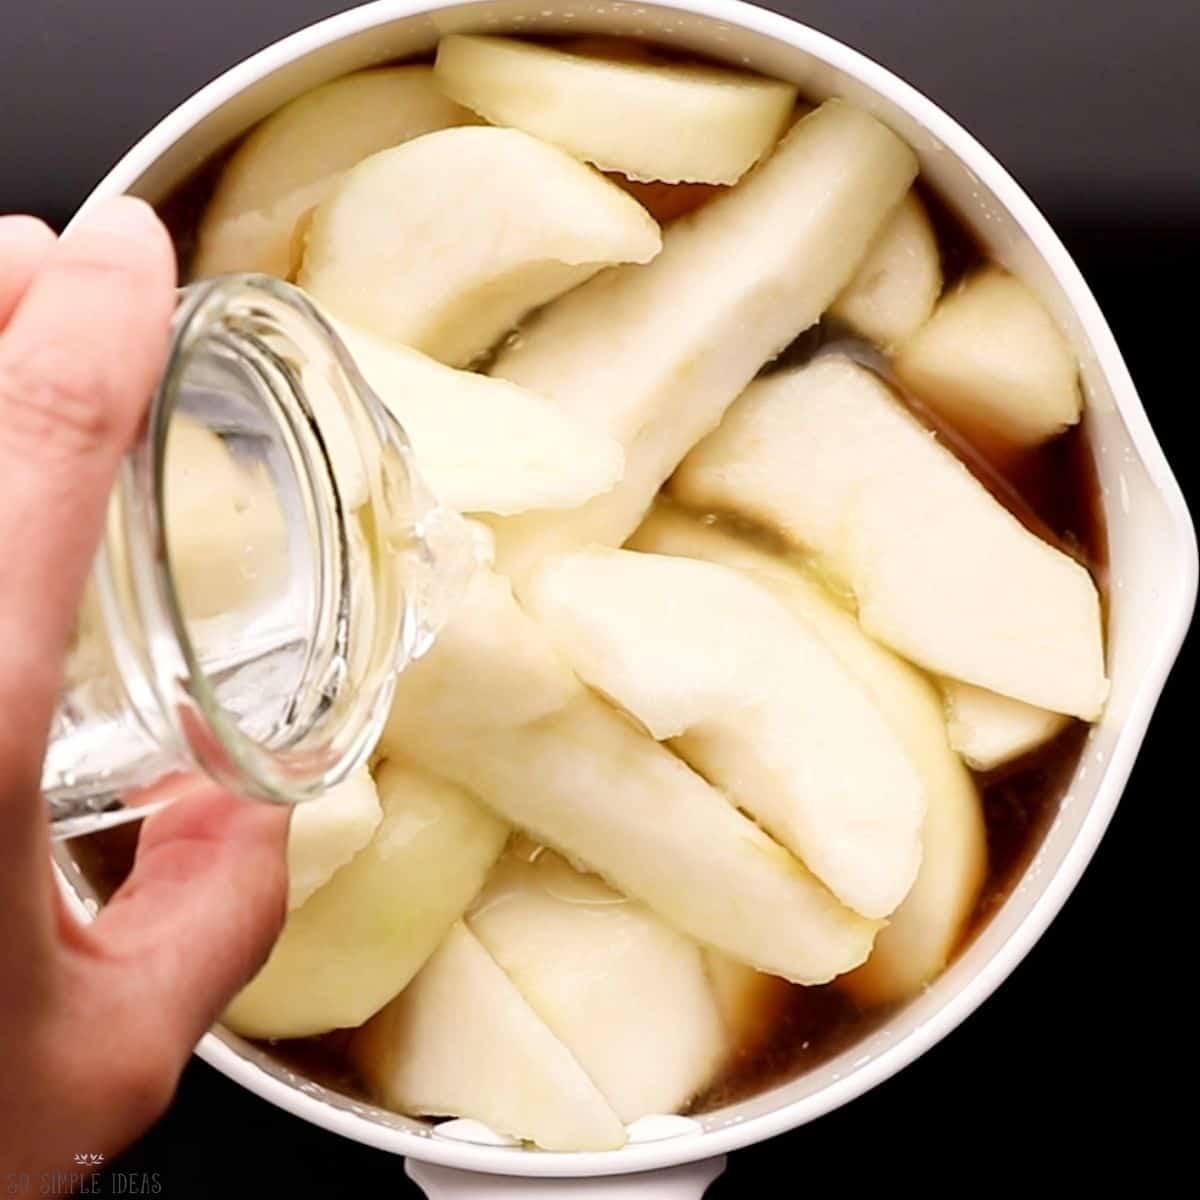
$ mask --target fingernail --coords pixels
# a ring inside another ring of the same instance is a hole
[[[142,239],[156,234],[159,222],[154,210],[143,200],[132,196],[122,195],[107,199],[90,208],[74,221],[65,233],[64,238],[80,235],[91,235],[114,236],[133,239]]]

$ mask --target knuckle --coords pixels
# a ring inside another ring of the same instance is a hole
[[[0,362],[0,438],[20,454],[36,453],[39,457],[72,458],[86,455],[110,443],[117,435],[117,419],[110,400],[111,390],[101,372],[66,345],[49,340],[15,360],[8,356]]]

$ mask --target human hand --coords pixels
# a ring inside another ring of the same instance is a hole
[[[0,595],[0,844],[5,848],[0,894],[0,1181],[9,1173],[77,1172],[76,1154],[114,1154],[164,1111],[193,1045],[265,958],[285,914],[287,811],[242,801],[194,778],[177,785],[186,795],[144,825],[132,875],[94,922],[85,926],[67,910],[50,870],[47,816],[40,795],[42,759],[72,627],[101,532],[107,496],[164,364],[176,284],[173,248],[163,227],[145,203],[122,197],[96,208],[60,241],[33,218],[0,217],[0,545],[4,552],[4,583]]]

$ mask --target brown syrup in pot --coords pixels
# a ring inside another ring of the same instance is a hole
[[[1107,577],[1107,539],[1094,460],[1085,427],[1077,426],[1046,445],[1015,456],[992,447],[967,443],[895,384],[884,356],[830,320],[805,333],[765,371],[801,363],[822,349],[838,349],[877,371],[899,392],[915,413],[941,436],[1018,519],[1088,566],[1105,598]],[[833,983],[817,987],[789,987],[762,1018],[771,1028],[732,1056],[723,1074],[694,1103],[692,1112],[710,1111],[787,1082],[850,1047],[890,1015],[890,1008],[863,1011]],[[1087,727],[1075,721],[1050,743],[1016,762],[977,777],[985,813],[989,856],[988,876],[963,943],[968,943],[1006,899],[1039,846],[1082,755]],[[345,1032],[271,1045],[270,1052],[292,1070],[343,1093],[363,1098],[365,1094],[345,1056]],[[228,155],[226,150],[205,163],[157,206],[175,239],[182,275],[186,280],[200,217]],[[136,827],[122,827],[73,844],[73,854],[101,897],[107,899],[127,874],[136,844]],[[969,230],[945,202],[923,184],[918,184],[938,235],[947,289],[986,260]],[[709,197],[695,190],[679,200],[679,212],[692,208]]]

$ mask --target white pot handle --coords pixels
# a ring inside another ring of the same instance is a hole
[[[719,1157],[668,1169],[646,1173],[566,1179],[486,1175],[433,1165],[413,1159],[406,1161],[406,1172],[430,1200],[523,1200],[530,1197],[547,1200],[701,1200],[710,1185],[725,1169],[725,1157]]]

